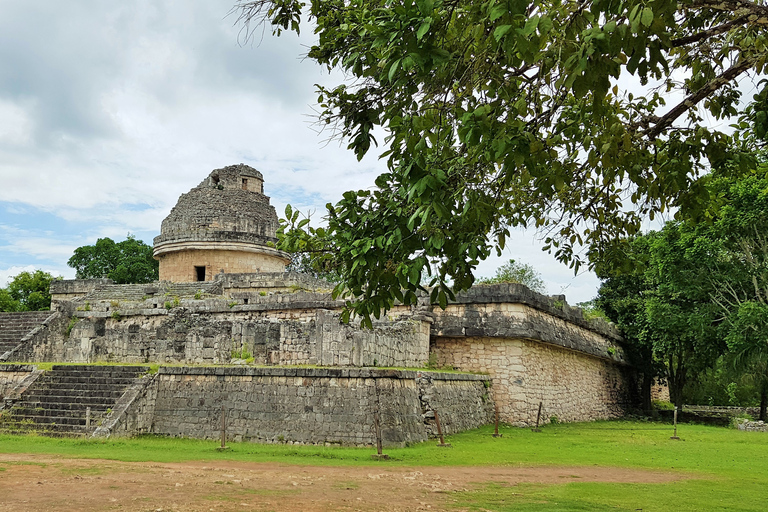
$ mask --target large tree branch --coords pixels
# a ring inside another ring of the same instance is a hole
[[[650,139],[654,139],[667,129],[676,119],[703,100],[721,88],[729,83],[741,74],[752,68],[762,55],[754,55],[749,57],[743,58],[736,64],[730,68],[688,97],[657,120],[653,120],[654,126],[647,131],[647,134]]]
[[[768,22],[768,6],[763,5],[753,2],[742,0],[694,0],[690,5],[694,8],[705,8],[722,11],[730,12],[738,16],[748,15],[751,22],[765,23]]]
[[[672,47],[677,47],[686,46],[728,31],[736,26],[743,25],[749,22],[749,15],[744,15],[733,20],[697,33],[689,36],[671,40]]]

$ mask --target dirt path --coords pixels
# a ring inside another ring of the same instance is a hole
[[[504,467],[388,468],[383,464],[367,467],[343,467],[293,466],[269,463],[208,462],[176,463],[133,463],[102,460],[67,459],[33,455],[0,454],[0,511],[38,511],[45,510],[68,511],[211,511],[218,512],[247,510],[314,511],[443,511],[453,502],[452,491],[469,490],[484,482],[497,482],[512,485],[523,482],[561,483],[577,479],[581,481],[659,483],[682,478],[676,474],[619,468],[583,467],[511,468]]]

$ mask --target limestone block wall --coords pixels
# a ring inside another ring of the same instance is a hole
[[[378,410],[384,445],[399,445],[426,440],[432,431],[430,410],[438,409],[448,432],[477,427],[490,421],[490,401],[483,397],[486,391],[484,376],[405,371],[365,369],[257,368],[161,367],[156,379],[157,384],[151,432],[164,435],[214,439],[219,437],[222,407],[226,413],[227,429],[231,439],[272,443],[328,443],[350,445],[374,445],[373,413]]]
[[[427,363],[429,347],[429,320],[425,318],[406,317],[376,321],[372,330],[362,329],[358,325],[341,323],[339,313],[331,310],[307,308],[278,310],[261,310],[257,305],[230,307],[213,302],[214,308],[209,308],[205,300],[194,307],[156,308],[131,311],[116,309],[112,311],[72,311],[70,316],[61,313],[57,327],[29,340],[10,360],[19,361],[36,361],[160,363],[228,364],[234,359],[253,359],[253,363],[265,365],[383,366],[420,367]]]
[[[538,341],[512,338],[468,337],[460,338],[436,337],[432,339],[434,356],[438,366],[450,366],[464,371],[485,372],[493,379],[492,396],[499,407],[501,420],[513,424],[528,425],[535,424],[539,402],[543,402],[542,418],[546,422],[554,415],[561,421],[585,421],[618,417],[622,415],[629,404],[631,393],[624,373],[627,368],[615,362]]]
[[[432,311],[435,319],[432,335],[440,337],[485,337],[533,339],[622,363],[626,360],[623,349],[618,343],[619,335],[614,331],[600,329],[601,324],[593,324],[580,318],[568,317],[563,310],[552,308],[546,309],[532,306],[523,302],[502,302],[503,300],[510,301],[515,297],[490,297],[486,303],[461,303],[449,304],[445,310],[436,308]]]
[[[284,258],[269,253],[269,248],[264,247],[264,252],[228,249],[217,249],[213,243],[210,248],[203,248],[204,243],[199,243],[201,249],[197,250],[193,249],[170,252],[158,256],[160,263],[160,270],[159,279],[177,282],[188,282],[197,280],[195,267],[205,266],[205,280],[210,281],[222,270],[226,273],[257,273],[261,272],[276,273],[283,273],[286,262]]]

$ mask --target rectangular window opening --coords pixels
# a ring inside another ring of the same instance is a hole
[[[248,298],[244,298],[243,300],[243,304],[247,305],[249,303],[249,299]]]
[[[195,270],[196,278],[197,281],[205,281],[206,275],[206,271],[205,273],[206,267],[204,266],[194,266]]]
[[[247,190],[247,186],[248,180],[244,178],[242,180],[242,188],[243,190]]]

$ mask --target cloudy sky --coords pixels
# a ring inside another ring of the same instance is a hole
[[[234,16],[227,16],[234,0],[126,0],[111,3],[97,0],[24,2],[0,0],[0,199],[0,286],[19,271],[39,268],[71,279],[75,274],[66,264],[74,249],[106,236],[118,241],[130,233],[150,244],[179,195],[197,185],[213,169],[241,162],[257,168],[265,175],[265,191],[280,215],[287,203],[321,217],[324,203],[337,200],[345,190],[370,187],[385,165],[373,154],[359,162],[336,142],[329,143],[312,128],[316,83],[335,83],[338,77],[330,76],[312,62],[300,59],[313,38],[310,30],[275,38],[268,33],[244,45]],[[477,274],[488,276],[502,263],[511,258],[534,265],[544,277],[550,294],[565,293],[570,304],[593,298],[599,281],[588,272],[577,276],[542,251],[534,233],[516,232],[502,257],[483,262]]]

